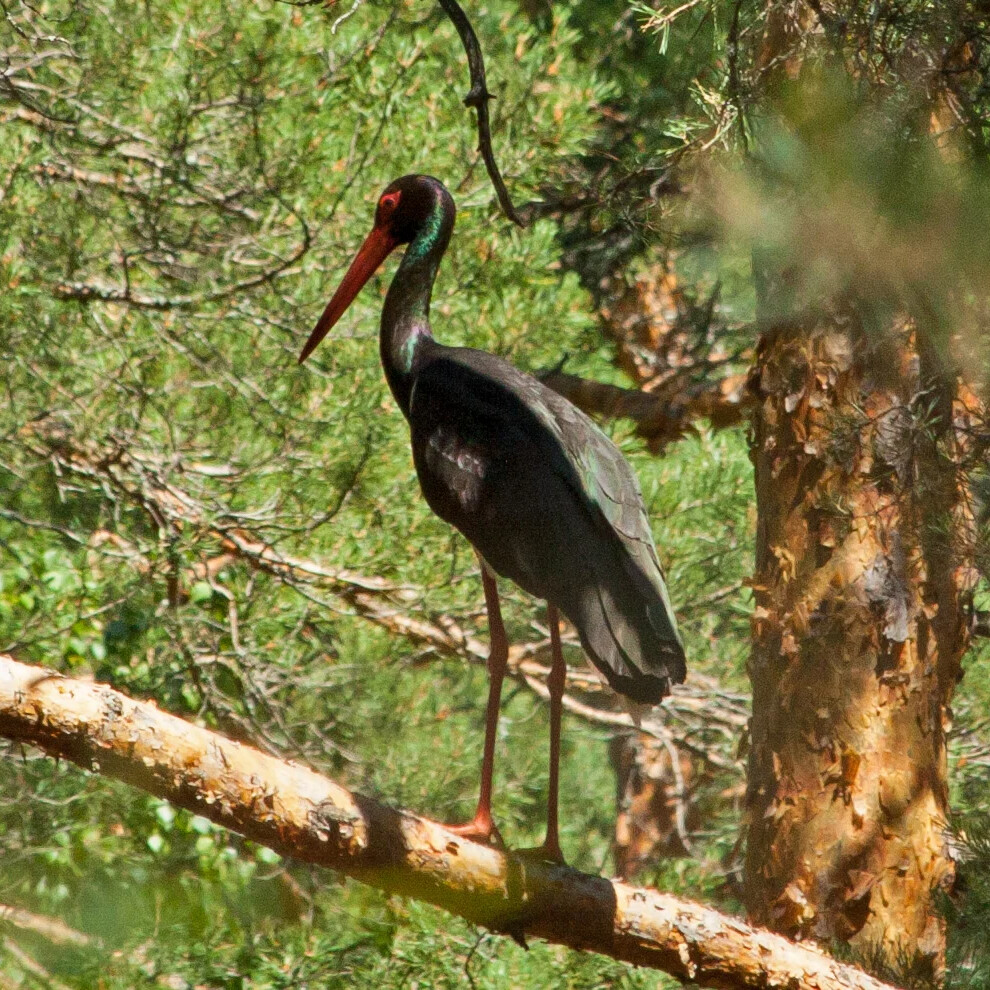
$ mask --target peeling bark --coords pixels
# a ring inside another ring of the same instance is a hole
[[[699,812],[692,795],[696,781],[693,761],[672,744],[642,733],[616,736],[610,742],[609,753],[617,778],[617,815],[613,845],[615,868],[619,876],[630,877],[647,865],[665,857],[690,855],[692,851],[690,832],[700,826]]]
[[[762,336],[750,380],[757,399],[752,436],[758,515],[751,677],[754,689],[749,766],[746,892],[751,918],[789,935],[844,942],[882,968],[929,980],[944,976],[945,934],[933,893],[952,884],[954,870],[946,833],[948,806],[946,740],[952,696],[971,633],[973,518],[966,473],[978,403],[957,372],[952,338],[907,294],[925,325],[892,316],[873,323],[859,312],[852,292],[845,302],[807,298],[801,268],[768,252],[753,257]],[[797,1],[769,4],[757,65],[760,89],[769,94],[800,74],[813,39],[812,22],[841,33],[825,6]]]
[[[749,667],[754,690],[748,796],[747,900],[752,919],[789,935],[848,942],[863,955],[875,954],[895,966],[910,958],[918,973],[938,976],[943,965],[944,931],[933,905],[933,891],[952,882],[953,868],[946,840],[948,706],[968,641],[963,606],[972,584],[961,532],[968,524],[960,477],[967,411],[954,377],[934,380],[909,325],[879,341],[856,332],[854,315],[835,314],[810,328],[767,332],[750,378],[757,397],[752,444],[758,505],[753,646]],[[941,409],[931,416],[932,389],[940,395]]]
[[[682,980],[717,987],[809,986],[824,990],[882,990],[887,985],[804,944],[798,944],[692,902],[504,852],[459,838],[438,824],[353,793],[306,768],[277,759],[128,698],[105,686],[74,680],[0,656],[0,734],[154,793],[286,855],[331,867],[385,890],[425,899],[480,924],[523,940],[527,935],[665,971]]]

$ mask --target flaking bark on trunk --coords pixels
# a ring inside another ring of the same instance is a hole
[[[945,737],[949,704],[968,639],[963,605],[969,582],[959,531],[968,524],[959,474],[960,450],[956,430],[968,413],[956,396],[956,380],[943,368],[937,375],[908,325],[880,340],[857,331],[854,313],[834,313],[809,327],[776,328],[764,334],[750,380],[756,396],[752,442],[758,509],[753,645],[749,668],[754,691],[748,790],[747,900],[752,919],[793,936],[848,942],[860,956],[897,969],[909,959],[917,971],[938,975],[944,960],[944,932],[933,902],[933,891],[952,882],[953,868],[946,840],[947,776]]]
[[[625,878],[633,877],[639,870],[668,858],[689,855],[693,851],[690,835],[700,824],[698,808],[694,800],[696,787],[695,768],[690,757],[670,744],[642,732],[629,735],[617,735],[610,741],[609,754],[616,777],[616,796],[617,814],[612,846],[616,875]]]

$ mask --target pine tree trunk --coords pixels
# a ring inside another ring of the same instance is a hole
[[[616,773],[617,814],[612,847],[616,876],[631,878],[644,867],[674,857],[690,855],[693,851],[689,833],[700,826],[699,811],[693,798],[697,783],[694,763],[690,757],[670,744],[644,733],[614,736],[609,747],[610,760]]]
[[[753,644],[750,667],[754,695],[749,763],[746,892],[752,919],[786,934],[846,942],[877,968],[902,969],[907,960],[915,971],[938,977],[944,960],[944,931],[933,904],[933,891],[950,883],[953,873],[944,826],[947,809],[946,729],[949,703],[968,640],[963,605],[970,577],[958,537],[967,523],[960,487],[957,427],[966,412],[954,399],[956,381],[929,354],[920,353],[910,325],[880,341],[857,332],[854,313],[833,313],[808,328],[773,329],[762,340],[750,381],[757,397],[752,440],[758,507]]]

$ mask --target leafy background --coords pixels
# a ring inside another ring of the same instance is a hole
[[[342,583],[289,579],[227,554],[220,533],[244,533],[283,553],[388,584],[387,602],[405,614],[486,637],[478,568],[467,545],[427,511],[414,479],[406,431],[377,366],[377,319],[390,269],[377,276],[306,367],[295,364],[300,345],[369,224],[379,190],[398,174],[426,170],[447,182],[459,206],[457,229],[434,294],[434,328],[444,342],[491,349],[532,372],[558,365],[588,378],[623,383],[595,317],[594,291],[563,261],[569,235],[548,219],[521,233],[497,214],[462,98],[468,83],[455,32],[431,5],[408,0],[329,8],[254,1],[47,2],[9,5],[0,32],[6,65],[0,97],[0,382],[0,651],[112,686],[326,772],[355,788],[445,820],[469,816],[476,796],[486,678],[483,666],[369,620]],[[647,987],[665,978],[536,943],[528,952],[433,909],[288,861],[162,802],[8,745],[0,769],[0,900],[59,918],[100,940],[87,948],[60,949],[26,935],[0,942],[0,977],[12,986],[48,985],[17,949],[27,950],[61,983],[76,987]],[[498,158],[518,202],[564,187],[609,155],[627,175],[665,167],[713,123],[713,93],[725,84],[725,8],[659,28],[642,7],[579,0],[547,6],[496,0],[471,9],[489,67]],[[755,514],[745,430],[699,431],[653,458],[624,423],[607,425],[639,473],[694,671],[712,677],[717,691],[744,692]],[[719,314],[741,347],[752,343],[748,245],[739,231],[717,243],[703,233],[710,221],[654,205],[632,218],[606,197],[591,226],[628,222],[655,255],[673,250],[699,294],[720,282]],[[610,872],[616,780],[607,755],[611,729],[568,715],[563,749],[562,844],[575,867]],[[497,759],[496,814],[510,845],[533,845],[543,836],[548,720],[542,700],[516,682],[504,702]],[[730,739],[724,772],[708,774],[695,799],[706,811],[689,856],[654,862],[641,879],[733,908],[742,766]],[[961,697],[956,789],[962,811],[981,808],[986,798],[985,653],[973,655]],[[510,638],[546,649],[541,605],[504,586]]]

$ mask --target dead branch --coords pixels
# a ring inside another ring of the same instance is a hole
[[[881,990],[886,986],[854,967],[832,960],[809,944],[799,944],[690,901],[525,858],[465,840],[438,824],[356,794],[306,768],[284,762],[127,697],[103,685],[68,678],[0,656],[0,734],[160,796],[285,855],[330,867],[384,890],[427,900],[471,921],[520,940],[529,936],[668,972],[680,979],[718,987],[816,986],[821,990]]]
[[[471,83],[471,88],[464,100],[465,105],[476,109],[480,151],[501,207],[506,216],[519,227],[524,228],[529,224],[515,209],[495,160],[492,144],[488,105],[493,96],[487,89],[485,70],[480,44],[469,20],[463,10],[455,0],[437,0],[458,32],[468,60]]]
[[[657,393],[624,388],[586,379],[555,369],[541,376],[543,383],[566,398],[587,413],[608,418],[629,418],[636,422],[638,435],[645,439],[651,451],[655,453],[690,430],[699,419],[708,419],[714,427],[723,428],[740,422],[745,418],[753,399],[746,386],[746,373],[730,374],[714,382],[691,383],[678,381],[675,388],[667,387]]]
[[[25,432],[41,443],[35,450],[59,467],[113,492],[146,511],[156,528],[175,532],[185,525],[195,526],[219,541],[225,552],[313,598],[312,588],[319,588],[363,618],[438,655],[484,665],[489,652],[485,643],[450,615],[417,616],[410,613],[410,603],[423,597],[420,588],[397,586],[376,576],[366,576],[321,562],[285,554],[234,521],[228,522],[170,479],[169,465],[160,456],[122,445],[108,449],[85,444],[67,435],[56,422],[32,422]],[[715,769],[738,773],[741,764],[733,754],[749,717],[748,697],[723,690],[715,680],[692,673],[687,685],[675,686],[673,696],[638,724],[627,711],[618,709],[596,673],[578,668],[568,672],[569,683],[582,695],[565,694],[564,707],[574,715],[591,722],[619,729],[637,730],[686,751]],[[546,701],[549,668],[536,658],[548,645],[548,638],[510,647],[510,676]],[[148,565],[136,548],[123,548],[118,539],[99,532],[99,540],[116,544],[133,566],[144,572]],[[216,472],[233,469],[187,463],[183,470]]]

